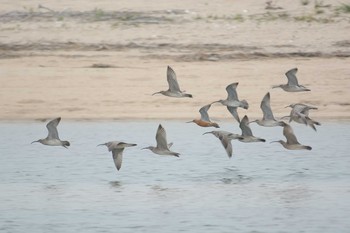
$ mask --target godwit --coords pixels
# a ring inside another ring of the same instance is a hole
[[[264,142],[267,140],[253,136],[252,132],[249,126],[249,120],[246,114],[241,121],[240,123],[240,127],[242,131],[242,135],[240,135],[244,138],[240,139],[239,140],[239,141],[244,142]]]
[[[286,123],[283,124],[285,124],[283,128],[283,134],[286,138],[287,140],[286,142],[282,140],[274,141],[272,142],[277,142],[281,144],[282,144],[283,147],[290,150],[303,150],[301,149],[311,150],[312,148],[313,147],[302,145],[300,144],[297,139],[295,135],[291,126]]]
[[[276,85],[271,88],[281,88],[285,91],[290,92],[297,92],[306,91],[310,91],[310,89],[309,89],[304,86],[298,84],[298,81],[296,75],[298,68],[294,68],[285,73],[288,79],[288,83],[286,84]]]
[[[208,111],[211,106],[211,104],[210,104],[203,106],[199,111],[202,117],[199,119],[195,119],[191,121],[187,122],[188,123],[194,122],[195,123],[199,126],[204,127],[212,127],[219,128],[219,125],[217,123],[211,122],[208,113]]]
[[[177,98],[183,97],[187,97],[191,98],[194,97],[190,94],[185,93],[185,92],[180,90],[179,84],[178,84],[176,75],[173,69],[169,66],[167,68],[167,80],[169,87],[169,89],[165,91],[161,91],[151,94],[153,95],[158,94],[162,94],[166,96],[173,97],[179,97]]]
[[[123,142],[115,141],[105,143],[97,145],[100,146],[104,145],[107,146],[108,150],[108,151],[112,151],[113,158],[115,166],[116,166],[117,170],[120,170],[122,162],[123,154],[125,147],[130,147],[138,145],[136,144],[127,143]]]
[[[261,102],[261,103],[260,107],[263,113],[263,118],[252,121],[253,122],[255,122],[261,126],[269,127],[278,126],[282,126],[284,125],[282,121],[278,121],[275,119],[271,109],[270,102],[270,93],[268,92],[264,97]]]
[[[243,138],[239,135],[230,133],[231,132],[223,131],[211,131],[203,134],[212,134],[220,140],[229,158],[233,157],[232,156],[232,147],[231,140],[234,139],[241,139]]]
[[[309,126],[315,130],[316,132],[317,130],[315,126],[316,125],[322,125],[318,122],[313,120],[309,117],[309,110],[313,109],[317,109],[316,107],[305,105],[307,104],[296,103],[298,104],[292,104],[285,107],[291,107],[292,109],[289,116],[285,116],[290,118],[289,121],[289,122],[294,121],[298,123],[304,124]]]
[[[247,101],[245,100],[239,100],[238,97],[236,89],[238,85],[238,82],[230,84],[226,88],[226,90],[228,94],[227,98],[224,100],[220,100],[212,102],[214,103],[219,102],[223,105],[227,106],[228,111],[229,111],[234,118],[239,122],[240,122],[240,119],[237,112],[237,108],[240,107],[246,109],[250,108],[249,107],[249,105]]]
[[[40,139],[36,141],[31,142],[33,143],[38,142],[45,145],[52,146],[62,146],[66,148],[71,145],[70,144],[68,141],[63,141],[59,139],[58,131],[57,130],[57,126],[59,123],[61,119],[61,117],[58,117],[58,118],[51,120],[46,126],[48,130],[48,136],[44,139]]]
[[[179,157],[180,154],[175,152],[170,151],[169,148],[172,144],[173,143],[168,144],[167,141],[166,136],[166,132],[164,128],[163,128],[161,124],[159,124],[159,126],[157,130],[156,137],[157,144],[156,147],[152,146],[149,146],[141,149],[148,149],[152,151],[153,153],[161,155],[169,155]]]

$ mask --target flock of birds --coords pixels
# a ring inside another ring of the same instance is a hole
[[[230,113],[239,124],[242,134],[236,134],[221,130],[210,131],[203,134],[212,134],[220,140],[229,158],[232,158],[232,147],[231,140],[235,139],[245,143],[258,142],[265,142],[265,139],[254,136],[249,124],[255,122],[261,126],[268,127],[283,126],[283,131],[286,141],[281,140],[273,141],[279,143],[285,148],[291,150],[312,150],[310,146],[303,145],[299,143],[290,125],[283,121],[276,120],[271,109],[270,102],[270,95],[269,91],[263,98],[260,107],[263,113],[262,119],[258,119],[250,122],[246,114],[241,120],[237,111],[238,108],[248,109],[250,104],[245,100],[239,100],[237,93],[238,82],[227,85],[226,90],[228,95],[226,99],[215,101],[200,108],[199,111],[201,118],[186,122],[188,123],[192,122],[201,127],[211,127],[220,128],[218,124],[210,120],[208,112],[212,104],[220,103],[226,107]],[[311,127],[316,131],[315,125],[320,125],[320,123],[309,118],[309,110],[318,108],[300,103],[287,105],[291,108],[290,115],[280,119],[289,118],[289,122],[294,121]],[[163,155],[167,155],[179,157],[179,153],[170,150],[172,143],[167,142],[166,132],[163,126],[159,124],[156,134],[156,146],[149,146],[141,149],[148,149],[156,154]],[[57,128],[61,118],[59,117],[50,121],[46,126],[48,130],[48,137],[34,141],[49,146],[62,146],[66,148],[71,144],[67,141],[60,140]],[[167,70],[167,81],[169,86],[168,90],[157,92],[151,95],[160,94],[167,96],[179,98],[184,97],[192,98],[193,96],[181,90],[177,80],[176,74],[172,68],[168,65]],[[132,147],[138,145],[133,143],[127,143],[119,141],[111,141],[106,143],[100,144],[97,146],[106,146],[112,153],[114,162],[118,171],[121,168],[123,152],[126,147]],[[273,88],[281,88],[285,91],[290,92],[294,92],[311,91],[304,86],[299,84],[296,75],[298,69],[294,68],[285,73],[288,80],[287,84],[273,86]]]

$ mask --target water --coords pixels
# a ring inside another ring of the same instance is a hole
[[[313,151],[288,151],[278,144],[233,142],[234,156],[229,159],[218,139],[211,135],[202,135],[207,129],[177,121],[161,121],[167,132],[168,140],[174,142],[172,150],[182,153],[180,158],[159,156],[140,148],[155,144],[155,133],[159,122],[71,122],[63,120],[59,126],[60,138],[71,141],[71,146],[68,150],[62,147],[52,147],[29,143],[47,135],[45,124],[40,122],[0,123],[0,232],[172,232],[294,232],[350,232],[350,187],[349,122],[342,123],[326,122],[316,132],[302,125],[292,125],[300,142],[313,147]],[[107,148],[95,146],[111,140],[119,140],[138,144],[137,148],[126,148],[121,170],[117,172]],[[282,128],[264,128],[253,124],[252,129],[256,136],[262,137],[269,141],[283,139]],[[238,132],[237,124],[222,122],[222,129]]]

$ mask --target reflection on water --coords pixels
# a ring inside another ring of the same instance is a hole
[[[350,123],[324,123],[317,133],[302,125],[293,125],[299,141],[312,146],[313,151],[287,151],[279,145],[267,143],[247,144],[233,141],[234,156],[229,160],[219,141],[213,137],[201,137],[207,130],[180,122],[67,122],[60,125],[60,136],[71,141],[71,146],[68,150],[64,148],[30,144],[35,139],[47,133],[40,123],[0,123],[1,130],[0,135],[0,178],[0,212],[5,214],[0,215],[0,232],[108,232],[117,230],[123,232],[290,232],[346,232],[350,227],[347,217],[350,210],[350,158],[348,154],[350,135],[343,133],[350,130]],[[159,123],[166,128],[169,141],[174,142],[173,149],[181,153],[180,158],[157,156],[140,148],[156,143],[153,135]],[[137,147],[124,151],[123,163],[120,171],[116,170],[110,152],[95,145],[109,140],[120,140],[138,143]],[[283,139],[281,128],[265,128],[253,125],[251,130],[268,141]],[[222,122],[222,129],[238,132],[238,126],[229,122]]]

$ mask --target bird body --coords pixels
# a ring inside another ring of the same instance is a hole
[[[287,140],[286,142],[282,140],[274,141],[272,142],[277,142],[281,144],[284,148],[291,150],[312,150],[312,147],[303,145],[299,143],[293,131],[293,130],[289,124],[285,123],[284,127],[283,128],[283,134]]]
[[[165,91],[161,91],[151,94],[153,95],[157,94],[161,94],[166,96],[179,98],[186,97],[192,98],[193,96],[190,94],[186,93],[183,91],[181,91],[177,80],[176,74],[173,69],[169,66],[167,68],[167,80],[169,88]]]
[[[283,126],[283,122],[279,121],[276,120],[271,109],[270,102],[270,93],[268,92],[262,99],[260,107],[263,113],[263,118],[252,121],[252,122],[256,122],[258,125],[267,127],[282,126]]]
[[[289,92],[296,92],[309,91],[311,90],[302,85],[299,85],[296,75],[298,68],[293,68],[285,73],[286,76],[288,80],[288,83],[286,84],[276,85],[272,87],[275,88],[282,88],[284,91]]]
[[[62,146],[66,148],[71,145],[70,144],[68,141],[63,141],[59,139],[58,130],[57,132],[57,127],[61,119],[61,116],[50,121],[46,126],[48,130],[48,135],[46,138],[37,140],[38,141],[33,141],[32,143],[38,142],[44,145],[53,146]]]
[[[115,166],[116,166],[117,170],[120,170],[122,162],[124,148],[129,147],[136,146],[137,144],[128,143],[117,141],[111,141],[106,143],[101,144],[97,145],[100,146],[104,145],[107,146],[108,150],[108,151],[112,151],[113,158]]]
[[[241,121],[240,123],[240,127],[242,131],[242,138],[238,140],[245,143],[256,142],[264,142],[267,140],[257,137],[256,137],[253,135],[251,130],[249,126],[249,120],[246,114]]]
[[[141,149],[148,149],[152,151],[153,153],[161,155],[167,155],[179,157],[180,154],[176,152],[170,151],[169,149],[172,144],[173,143],[167,143],[166,135],[166,131],[165,130],[162,126],[163,125],[159,124],[156,135],[156,139],[157,143],[156,147],[152,146],[149,146]]]
[[[230,84],[226,88],[226,90],[228,94],[227,98],[225,100],[221,100],[215,101],[212,103],[217,103],[218,102],[226,106],[228,110],[235,119],[239,122],[241,121],[237,112],[237,108],[240,107],[246,109],[250,108],[249,107],[249,105],[247,101],[245,100],[239,100],[238,97],[236,89],[238,85],[238,82]]]
[[[219,125],[217,123],[211,122],[210,117],[209,119],[208,111],[211,106],[211,104],[210,104],[203,106],[199,111],[202,117],[199,119],[195,119],[191,121],[187,122],[188,123],[193,122],[197,124],[198,126],[205,127],[212,127],[219,128]]]

